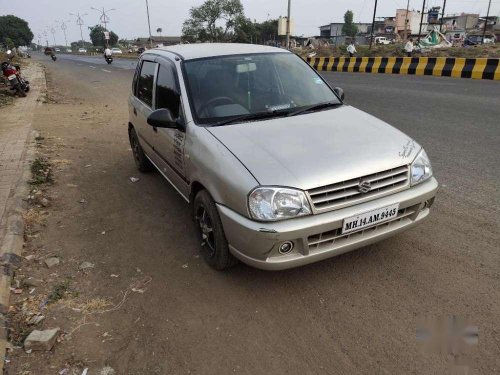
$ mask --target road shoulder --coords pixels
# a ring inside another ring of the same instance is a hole
[[[24,241],[24,227],[23,214],[26,208],[26,198],[29,191],[27,183],[30,177],[29,162],[32,152],[28,146],[34,135],[32,131],[32,122],[34,118],[35,109],[39,104],[42,96],[46,89],[44,70],[40,64],[32,62],[27,67],[23,73],[30,82],[31,90],[26,98],[17,98],[13,105],[0,109],[0,212],[0,255],[2,270],[0,277],[0,317],[2,330],[0,340],[0,353],[5,359],[6,341],[7,333],[5,325],[5,315],[8,311],[10,298],[10,287],[13,270],[19,263]],[[4,359],[0,363],[0,371],[3,370]]]

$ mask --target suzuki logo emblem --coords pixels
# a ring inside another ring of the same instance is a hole
[[[361,180],[358,185],[358,191],[362,193],[366,193],[370,191],[371,189],[371,184],[369,181],[365,180]]]

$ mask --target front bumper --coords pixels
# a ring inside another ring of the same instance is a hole
[[[243,262],[254,267],[267,270],[281,270],[304,265],[335,256],[376,242],[408,229],[422,221],[429,213],[429,209],[437,192],[438,186],[437,180],[433,177],[427,181],[409,189],[384,197],[375,200],[325,213],[277,222],[262,223],[251,220],[222,205],[217,205],[231,253]],[[389,205],[399,203],[398,216],[392,220],[345,235],[340,234],[344,218],[349,217]],[[291,241],[294,245],[293,250],[285,255],[279,253],[278,248],[285,241]]]

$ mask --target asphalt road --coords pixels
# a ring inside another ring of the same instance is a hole
[[[413,137],[427,149],[441,187],[429,219],[417,228],[377,244],[310,266],[281,272],[265,272],[241,265],[225,273],[213,271],[197,256],[199,245],[186,203],[158,174],[139,175],[134,166],[127,139],[127,100],[133,72],[119,63],[104,67],[102,58],[61,57],[55,62],[35,56],[48,66],[49,92],[55,103],[40,107],[34,125],[47,139],[47,148],[57,150],[57,158],[71,161],[57,172],[53,190],[54,202],[44,235],[35,240],[40,248],[58,249],[74,270],[82,259],[96,263],[96,270],[84,276],[74,276],[81,295],[121,299],[121,293],[137,275],[152,277],[144,294],[131,294],[121,308],[99,317],[99,326],[88,325],[68,342],[59,345],[49,361],[69,357],[88,361],[92,365],[108,363],[121,374],[158,373],[243,374],[415,374],[448,373],[450,367],[465,362],[484,375],[500,371],[500,341],[497,321],[500,314],[499,194],[500,84],[496,82],[443,78],[337,73],[325,73],[326,80],[345,89],[346,102],[385,120]],[[415,335],[420,316],[435,319],[449,315],[466,318],[479,328],[479,344],[457,357],[420,350]],[[114,341],[101,340],[104,332],[109,333]],[[130,183],[129,176],[140,176],[140,182]],[[78,203],[84,197],[86,204]]]

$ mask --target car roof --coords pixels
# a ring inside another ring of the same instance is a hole
[[[250,44],[230,43],[196,43],[194,44],[183,44],[152,49],[147,51],[149,53],[154,53],[162,55],[162,52],[168,52],[176,54],[185,60],[221,56],[246,54],[269,53],[291,53],[284,49],[274,47]]]

